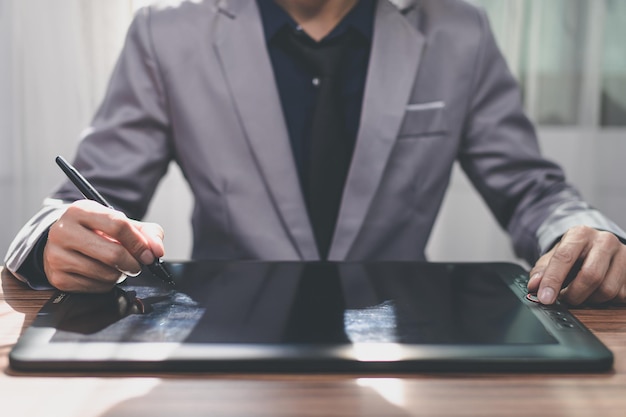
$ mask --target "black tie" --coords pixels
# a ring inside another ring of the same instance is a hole
[[[330,248],[342,195],[353,151],[353,141],[346,133],[341,94],[340,75],[346,51],[354,44],[356,38],[352,32],[347,32],[338,37],[323,43],[316,43],[300,31],[285,30],[281,39],[285,50],[295,58],[306,64],[316,76],[318,90],[311,127],[310,142],[304,144],[305,154],[309,157],[304,161],[301,182],[321,259],[326,259]]]

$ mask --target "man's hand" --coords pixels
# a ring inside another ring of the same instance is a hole
[[[122,213],[103,206],[93,201],[81,200],[70,205],[64,214],[51,226],[44,252],[44,271],[51,285],[63,291],[80,292],[105,292],[111,289],[123,274],[132,276],[141,273],[141,264],[148,264],[164,254],[163,239],[163,230],[158,224],[137,222],[129,219]]]
[[[586,301],[593,303],[615,302],[626,303],[626,245],[622,244],[616,236],[611,233],[597,230],[586,226],[578,226],[567,231],[562,238],[552,249],[539,259],[530,272],[530,279],[528,285],[529,292],[536,292],[539,300],[543,304],[553,304],[559,296],[566,302],[572,305],[578,305]],[[562,289],[566,278],[577,262],[581,267],[569,284],[565,283],[566,287]]]

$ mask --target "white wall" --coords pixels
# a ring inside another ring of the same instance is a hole
[[[72,158],[81,130],[86,127],[100,100],[132,15],[132,9],[127,0],[0,0],[0,149],[2,153],[0,160],[0,194],[2,202],[0,221],[0,254],[4,254],[12,238],[29,217],[40,207],[42,200],[62,179],[60,171],[55,167],[54,157],[59,154]]]
[[[17,209],[18,205],[13,199],[14,178],[12,157],[17,141],[12,136],[14,129],[12,124],[14,118],[13,107],[8,99],[12,96],[13,73],[12,58],[12,11],[10,2],[0,1],[0,58],[0,93],[0,214],[0,253],[4,253],[8,239],[15,231],[12,222],[19,218]]]

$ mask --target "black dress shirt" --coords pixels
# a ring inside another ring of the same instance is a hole
[[[292,30],[300,30],[299,25],[279,6],[272,0],[257,0],[261,15],[268,51],[271,61],[296,164],[300,175],[302,171],[303,161],[307,159],[305,142],[309,140],[309,136],[316,96],[317,75],[302,62],[286,53],[275,39],[286,26]],[[341,94],[345,120],[346,139],[353,144],[357,136],[373,32],[373,24],[376,0],[359,0],[355,6],[344,18],[320,43],[327,42],[349,30],[355,31],[359,36],[359,41],[355,47],[349,51],[341,78],[342,89]]]

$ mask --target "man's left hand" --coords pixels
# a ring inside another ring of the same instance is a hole
[[[530,272],[530,279],[528,285],[529,292],[537,294],[539,301],[543,304],[553,304],[559,297],[565,302],[572,305],[578,305],[584,302],[597,303],[615,302],[620,303],[626,303],[626,247],[614,234],[584,226],[578,226],[567,231],[559,242],[548,252],[540,258]],[[579,261],[580,268],[569,284],[565,283],[566,277]]]

